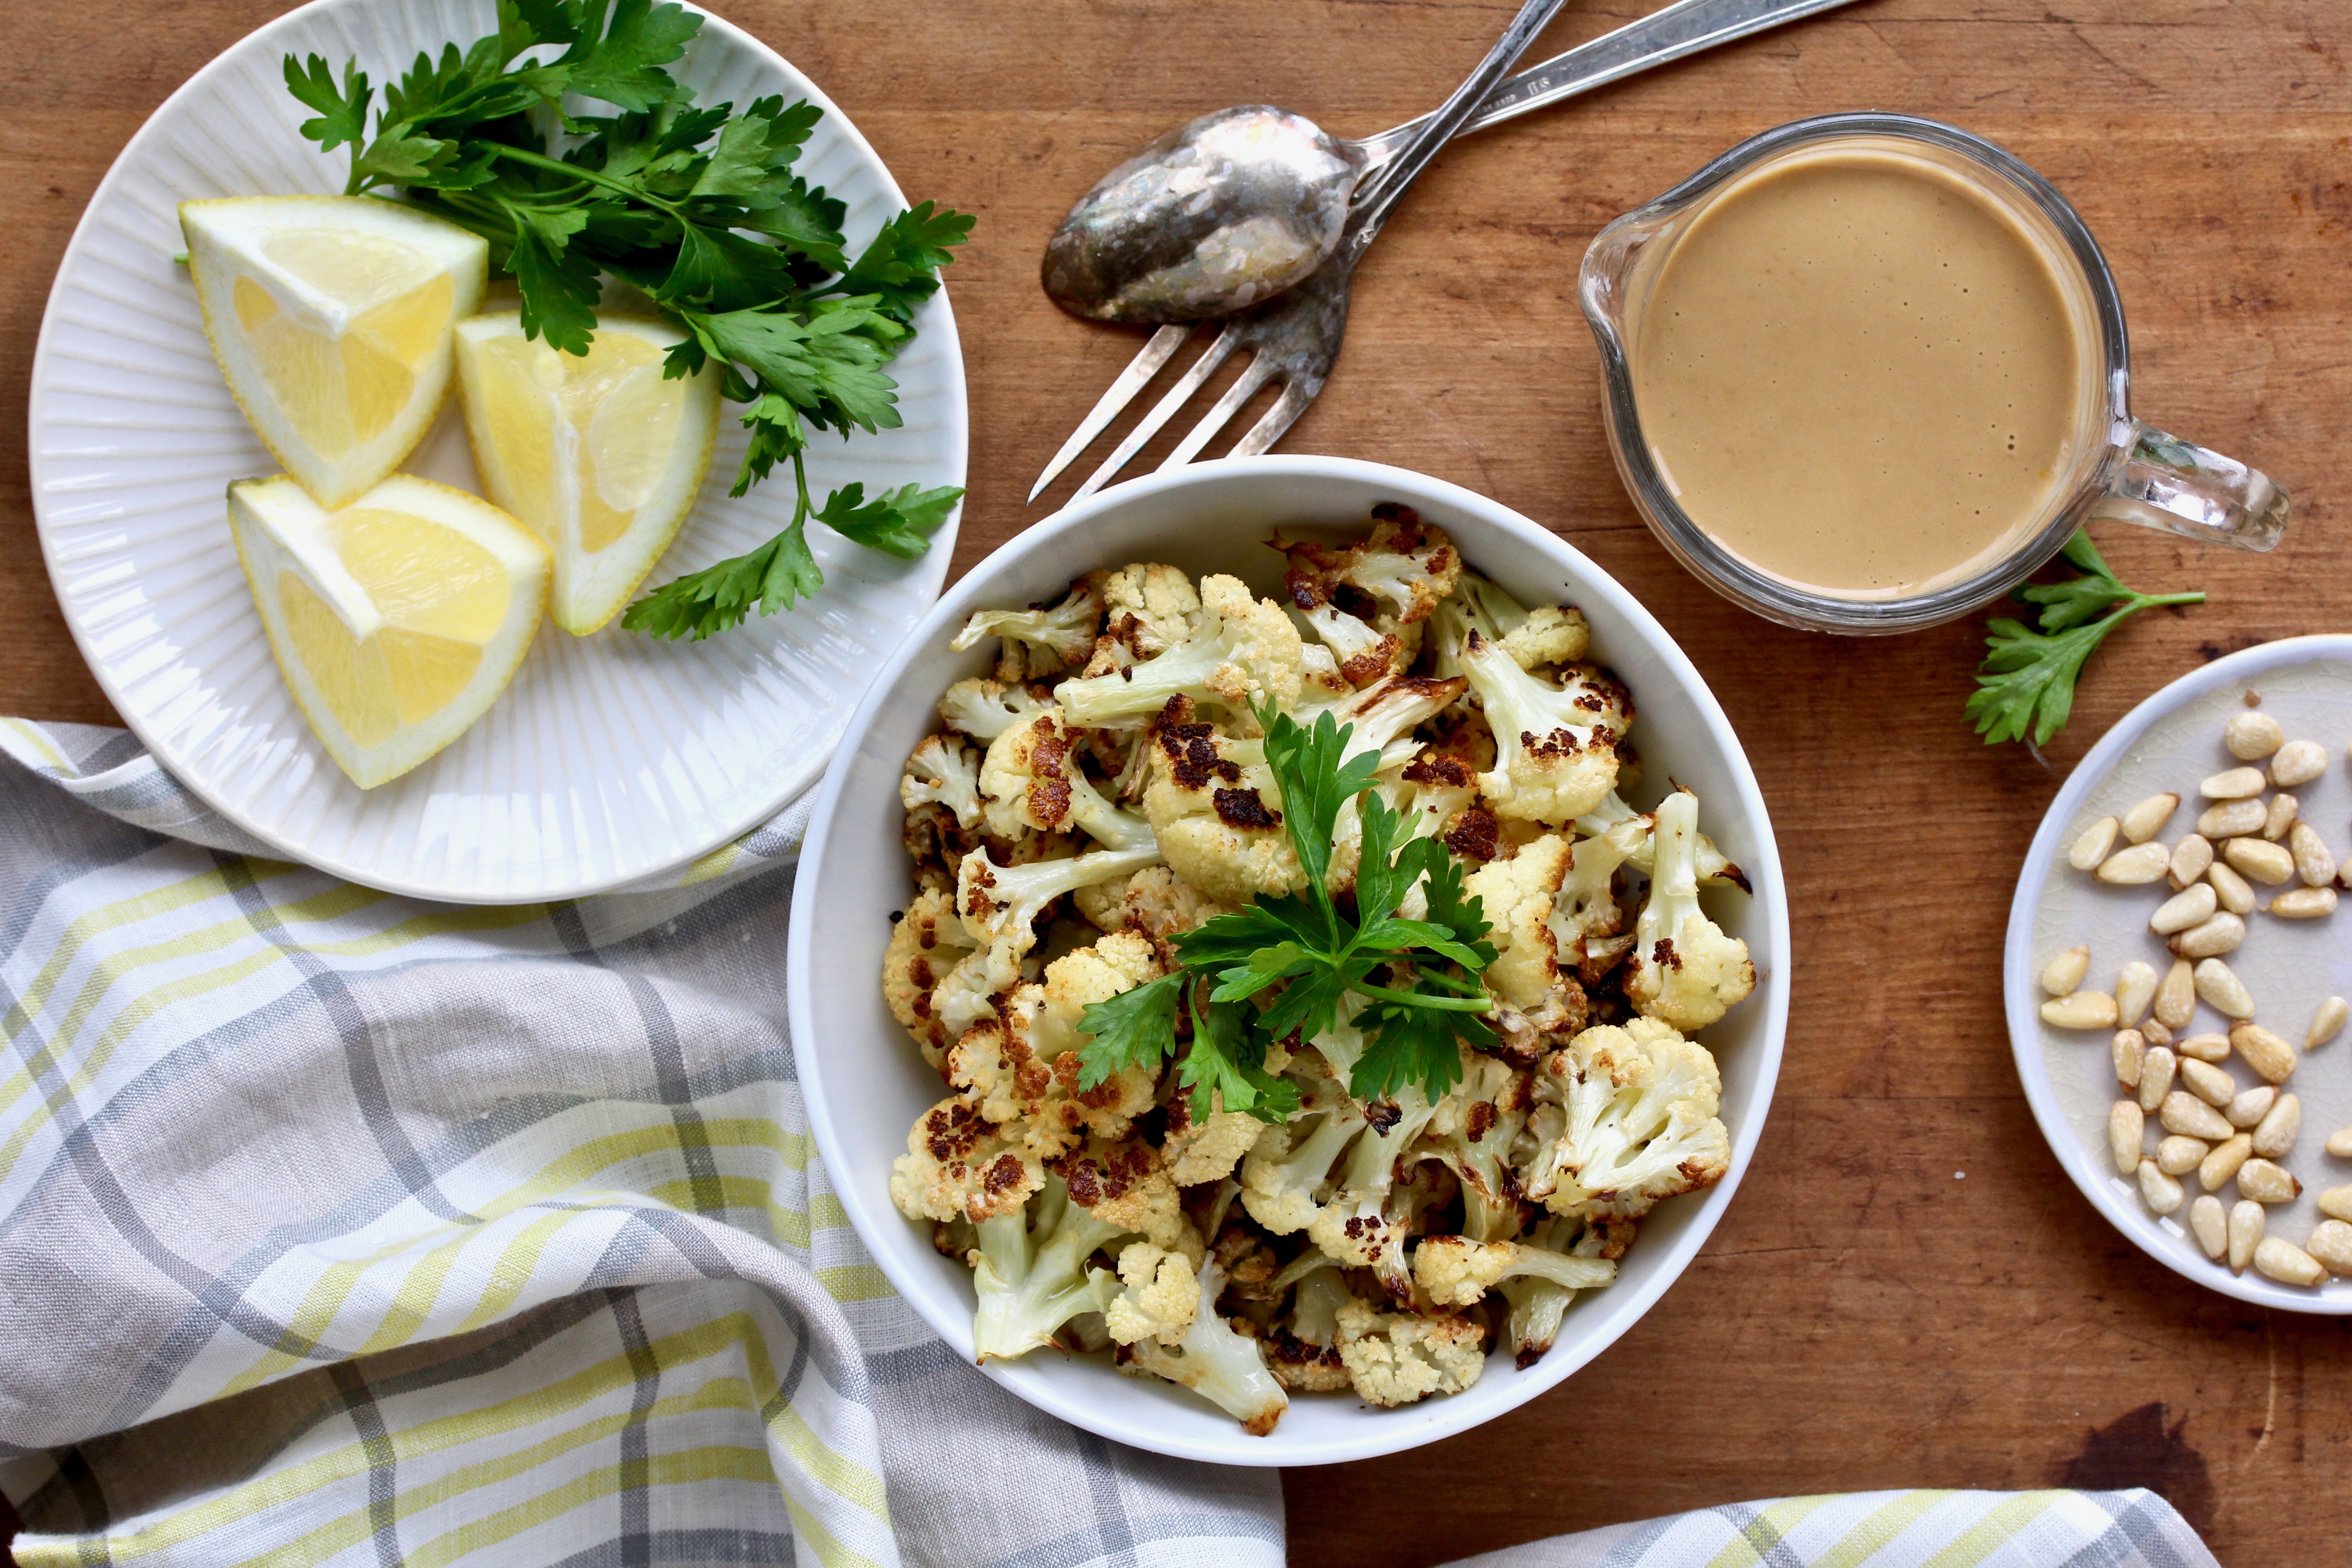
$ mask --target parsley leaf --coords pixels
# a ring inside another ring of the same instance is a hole
[[[1156,1064],[1174,1052],[1176,1007],[1187,978],[1181,972],[1161,976],[1100,1002],[1087,1005],[1078,1028],[1091,1039],[1082,1057],[1078,1085],[1080,1091],[1095,1089],[1115,1071]]]
[[[2146,607],[2201,603],[2207,597],[2201,591],[2154,595],[2138,593],[2117,581],[2087,536],[2078,531],[2063,552],[2084,575],[2057,584],[2027,585],[2017,592],[2020,599],[2042,605],[2037,629],[2005,617],[1988,621],[1988,651],[1964,710],[1989,744],[2031,737],[2033,745],[2046,744],[2067,721],[2077,680],[2089,656],[2123,621]]]
[[[773,95],[748,105],[702,104],[671,73],[701,28],[701,16],[671,0],[497,0],[497,29],[467,45],[423,53],[380,92],[348,61],[339,80],[324,58],[284,60],[288,90],[314,114],[299,129],[323,151],[352,148],[347,194],[390,191],[488,239],[494,267],[516,280],[524,332],[570,354],[589,352],[607,278],[635,286],[690,337],[667,355],[666,374],[694,374],[714,360],[751,437],[731,492],[740,496],[789,462],[796,488],[792,520],[761,548],[664,586],[632,608],[623,624],[656,635],[704,637],[792,605],[823,585],[805,530],[813,518],[864,547],[908,560],[921,555],[963,492],[910,484],[870,495],[861,483],[836,489],[820,509],[809,497],[803,458],[810,430],[872,433],[901,424],[888,365],[913,335],[915,314],[973,221],[927,201],[887,220],[854,259],[841,226],[846,208],[795,170],[823,110]],[[582,98],[613,106],[608,117],[565,112]]]
[[[1195,1118],[1205,1119],[1222,1103],[1224,1110],[1244,1111],[1268,1122],[1279,1122],[1296,1112],[1300,1100],[1297,1086],[1265,1070],[1265,1040],[1246,1026],[1240,1010],[1227,1006],[1202,1007],[1197,986],[1189,1004],[1193,1025],[1192,1044],[1178,1067],[1178,1084],[1192,1090],[1192,1110]]]

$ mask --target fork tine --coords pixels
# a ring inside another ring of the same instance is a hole
[[[1231,458],[1260,455],[1269,449],[1310,405],[1321,388],[1319,380],[1310,391],[1297,379],[1287,384],[1276,403],[1228,453]]]
[[[1239,344],[1237,330],[1228,325],[1163,397],[1126,437],[1106,460],[1071,497],[1073,501],[1086,498],[1106,485],[1197,391]]]
[[[1114,382],[1044,469],[1026,500],[1031,502],[1087,447],[1173,355],[1192,330],[1190,324],[1172,324],[1160,327]]]
[[[1253,395],[1273,378],[1275,368],[1263,354],[1256,356],[1209,413],[1188,434],[1160,466],[1160,472],[1178,468],[1192,460]]]

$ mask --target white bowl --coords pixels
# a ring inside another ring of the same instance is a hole
[[[1577,1300],[1550,1353],[1524,1372],[1498,1354],[1470,1391],[1389,1411],[1340,1395],[1297,1395],[1272,1436],[1254,1438],[1222,1411],[1175,1385],[1119,1376],[1105,1358],[1041,1354],[986,1366],[987,1374],[1044,1411],[1135,1448],[1215,1462],[1260,1466],[1328,1463],[1392,1453],[1472,1428],[1551,1388],[1620,1337],[1683,1272],[1727,1207],[1759,1141],[1780,1058],[1789,997],[1787,912],[1780,868],[1764,803],[1735,733],[1696,671],[1654,619],[1597,565],[1525,517],[1460,487],[1391,467],[1348,459],[1290,456],[1209,462],[1123,485],[1034,526],[975,567],[931,610],[869,689],[825,774],[797,878],[788,963],[791,1023],[803,1089],[820,1152],[848,1218],[890,1281],[958,1354],[972,1354],[971,1276],[891,1205],[886,1182],[916,1118],[942,1096],[941,1084],[883,1005],[878,980],[892,915],[910,900],[897,786],[908,752],[938,724],[934,703],[949,683],[986,670],[989,647],[955,655],[946,646],[972,609],[1050,599],[1087,569],[1164,559],[1192,574],[1228,571],[1272,592],[1283,562],[1261,542],[1278,525],[1366,525],[1374,502],[1402,501],[1451,533],[1467,562],[1528,603],[1570,601],[1590,617],[1597,656],[1628,681],[1639,705],[1633,733],[1654,795],[1670,776],[1699,793],[1706,829],[1752,878],[1755,896],[1710,900],[1727,929],[1748,942],[1760,977],[1756,994],[1705,1037],[1720,1059],[1733,1152],[1729,1175],[1706,1195],[1664,1203],[1644,1224],[1615,1285]]]
[[[2204,803],[2194,795],[2199,780],[2241,763],[2221,746],[2221,726],[2252,689],[2290,738],[2316,740],[2330,752],[2322,778],[2294,789],[2303,818],[2318,826],[2340,857],[2347,846],[2337,834],[2352,807],[2352,777],[2336,753],[2352,727],[2352,635],[2286,638],[2239,651],[2169,683],[2118,721],[2079,763],[2048,809],[2019,876],[2003,955],[2006,1010],[2018,1073],[2042,1133],[2069,1177],[2108,1221],[2149,1256],[2197,1284],[2263,1306],[2312,1314],[2352,1314],[2352,1280],[2331,1279],[2307,1289],[2210,1261],[2186,1230],[2187,1211],[2159,1218],[2114,1166],[2105,1131],[2109,1109],[2125,1092],[2113,1075],[2109,1031],[2055,1030],[2041,1021],[2039,973],[2053,955],[2081,942],[2093,949],[2087,989],[2112,991],[2119,966],[2138,958],[2165,972],[2172,958],[2145,922],[2171,887],[2109,887],[2065,864],[2066,850],[2089,824],[2168,789],[2185,798],[2158,838],[2178,843]],[[2290,921],[2250,915],[2246,942],[2225,960],[2256,998],[2258,1021],[2300,1046],[2315,1008],[2327,995],[2352,995],[2352,948],[2344,938],[2345,911],[2322,920]],[[2267,1205],[2266,1232],[2302,1245],[2320,1218],[2315,1195],[2352,1178],[2352,1165],[2324,1153],[2323,1140],[2352,1121],[2352,1034],[2304,1057],[2285,1086],[2302,1100],[2302,1131],[2294,1149],[2280,1160],[2305,1189],[2294,1203]],[[2189,1032],[2218,1032],[2229,1023],[2201,1003]],[[2245,1089],[2261,1081],[2233,1058],[2221,1065]],[[2193,1173],[2183,1180],[2191,1199],[2203,1192]]]

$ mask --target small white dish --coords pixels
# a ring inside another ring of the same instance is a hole
[[[1525,1372],[1497,1355],[1469,1391],[1391,1411],[1340,1395],[1298,1394],[1271,1436],[1253,1438],[1222,1411],[1172,1384],[1120,1376],[1104,1357],[1033,1356],[986,1365],[987,1374],[1041,1409],[1121,1444],[1177,1457],[1249,1466],[1321,1464],[1391,1454],[1472,1428],[1553,1387],[1614,1342],[1658,1300],[1696,1255],[1729,1204],[1759,1139],[1780,1064],[1790,994],[1788,918],[1781,870],[1766,807],[1734,731],[1689,660],[1640,603],[1586,557],[1525,517],[1467,489],[1398,468],[1350,459],[1287,456],[1201,463],[1118,487],[1036,524],[981,563],[938,604],[880,673],[857,710],[820,789],[795,889],[786,980],[800,1084],[831,1184],[857,1234],[893,1285],[959,1355],[972,1355],[971,1271],[933,1250],[929,1231],[901,1217],[887,1196],[887,1174],[917,1117],[945,1091],[881,1000],[879,975],[892,917],[911,897],[897,785],[908,751],[937,726],[936,700],[952,681],[986,671],[992,644],[958,655],[946,646],[973,609],[1051,599],[1084,571],[1141,560],[1171,562],[1190,574],[1232,572],[1265,594],[1278,587],[1282,558],[1262,542],[1279,526],[1366,526],[1376,501],[1400,500],[1450,533],[1467,562],[1528,603],[1573,602],[1590,617],[1596,656],[1625,679],[1639,703],[1634,732],[1653,798],[1671,776],[1698,792],[1707,831],[1753,879],[1754,896],[1712,898],[1710,910],[1749,946],[1759,977],[1757,994],[1702,1037],[1717,1056],[1733,1152],[1729,1175],[1706,1194],[1664,1202],[1644,1221],[1616,1284],[1577,1300],[1551,1352]]]
[[[2242,763],[2222,747],[2221,728],[2252,690],[2290,739],[2315,740],[2328,751],[2329,767],[2318,781],[2292,789],[2301,811],[2345,858],[2344,824],[2352,817],[2352,781],[2343,753],[2352,731],[2352,635],[2302,637],[2259,646],[2225,657],[2164,687],[2117,722],[2077,765],[2049,808],[2027,854],[2012,905],[2004,954],[2005,1005],[2018,1072],[2038,1122],[2059,1163],[2094,1206],[2143,1251],[2193,1282],[2250,1302],[2304,1313],[2352,1314],[2352,1281],[2332,1279],[2307,1290],[2209,1259],[2188,1231],[2188,1204],[2169,1218],[2157,1216],[2111,1160],[2106,1131],[2109,1108],[2126,1094],[2112,1072],[2111,1030],[2055,1030],[2041,1020],[2041,968],[2060,951],[2087,942],[2093,955],[2085,988],[2112,992],[2121,965],[2137,958],[2165,973],[2173,958],[2145,923],[2171,887],[2109,887],[2066,863],[2068,848],[2091,823],[2168,790],[2183,802],[2157,838],[2173,845],[2189,831],[2205,804],[2195,795],[2200,780]],[[2256,1020],[2300,1047],[2315,1010],[2329,994],[2352,996],[2352,906],[2319,921],[2279,921],[2260,910],[2276,889],[2259,887],[2245,943],[2224,959],[2257,1001]],[[2302,1134],[2280,1162],[2304,1186],[2295,1202],[2268,1206],[2265,1230],[2301,1246],[2319,1219],[2315,1194],[2352,1181],[2352,1163],[2326,1155],[2324,1139],[2352,1121],[2352,1031],[2306,1056],[2284,1086],[2302,1100]],[[2225,1031],[2229,1022],[2202,1003],[2187,1034]],[[2221,1064],[2245,1089],[2263,1081],[2234,1057]],[[2203,1190],[2193,1172],[2182,1179],[2191,1203]],[[2149,1116],[2148,1149],[2161,1134]],[[2234,1184],[2216,1194],[2234,1203]]]
[[[68,626],[113,706],[168,770],[223,815],[288,855],[353,881],[424,898],[499,904],[581,896],[681,867],[747,831],[814,782],[870,673],[936,596],[954,548],[952,518],[922,560],[903,563],[811,529],[827,586],[814,602],[699,644],[659,642],[614,626],[583,639],[545,625],[515,682],[471,731],[411,774],[369,792],[351,784],[301,721],[273,662],[229,537],[224,497],[228,481],[278,470],[236,409],[211,358],[180,250],[177,203],[198,196],[339,191],[349,151],[323,154],[296,129],[310,113],[284,88],[281,58],[315,53],[394,81],[418,54],[494,28],[493,0],[317,0],[252,33],[208,64],[160,107],[117,159],[80,222],[53,284],[30,384],[30,482],[42,546]],[[904,427],[812,447],[811,487],[962,484],[967,445],[963,372],[951,312],[942,294],[926,305],[909,351],[893,364]],[[748,33],[709,15],[677,74],[707,102],[805,98],[825,110],[797,167],[847,205],[846,230],[857,243],[906,204],[886,168],[849,121],[803,76]],[[653,583],[756,547],[790,520],[789,478],[728,499],[746,434],[728,416],[699,501]],[[454,396],[405,470],[478,490]]]

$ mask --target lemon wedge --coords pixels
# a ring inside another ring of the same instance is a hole
[[[394,472],[425,436],[446,394],[452,365],[451,335],[455,321],[479,307],[488,252],[482,238],[423,212],[372,197],[280,196],[184,202],[179,213],[207,336],[227,384],[257,433],[285,468],[326,507],[342,506]]]
[[[545,605],[550,573],[548,548],[514,520],[477,497],[408,475],[387,479],[339,510],[322,507],[289,476],[233,483],[227,496],[232,533],[278,666],[306,721],[354,784],[368,789],[415,768],[464,733],[508,686],[526,653]]]
[[[457,325],[457,355],[467,427],[478,471],[490,498],[538,532],[554,552],[551,616],[565,631],[583,636],[600,628],[622,607],[672,541],[696,498],[714,447],[721,385],[721,368],[712,363],[689,378],[665,379],[664,353],[685,335],[659,321],[603,313],[588,353],[573,356],[523,335],[518,313],[479,315]]]

